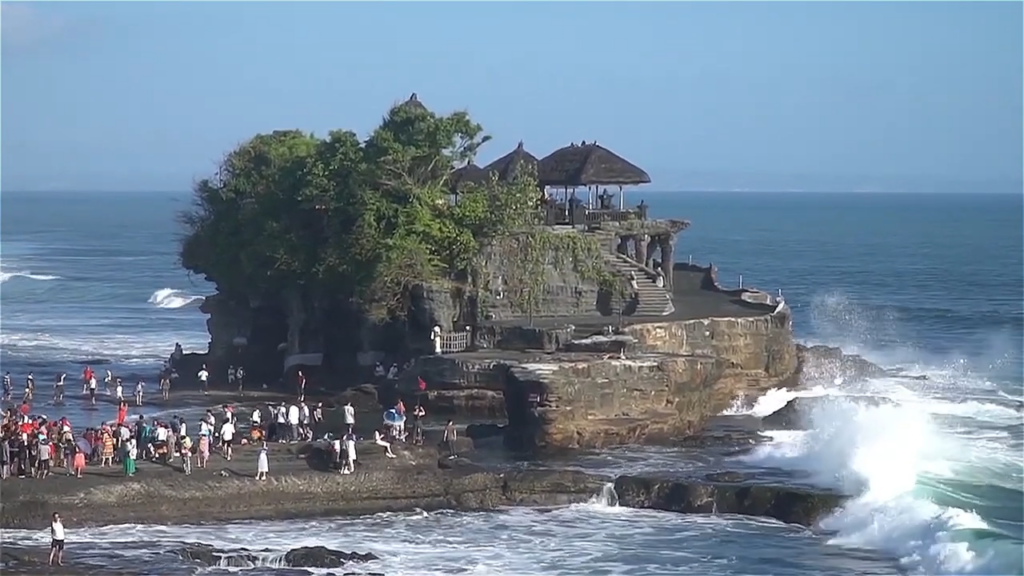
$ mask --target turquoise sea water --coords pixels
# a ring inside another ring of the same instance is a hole
[[[768,522],[718,517],[691,517],[614,508],[600,502],[549,513],[520,510],[486,515],[450,514],[384,516],[359,520],[324,520],[297,543],[290,522],[260,525],[261,541],[283,549],[301,543],[374,550],[385,559],[378,568],[388,574],[723,574],[1021,574],[1024,425],[1022,421],[1022,211],[1022,196],[992,195],[733,193],[631,193],[627,203],[645,199],[656,216],[689,219],[693,225],[678,238],[677,259],[719,265],[721,282],[782,291],[794,311],[798,336],[807,342],[840,345],[888,367],[902,367],[930,376],[926,381],[888,378],[853,387],[840,381],[816,383],[804,391],[777,391],[761,399],[750,411],[766,414],[797,394],[835,396],[842,407],[815,416],[810,430],[772,434],[775,440],[729,465],[787,471],[815,483],[842,488],[857,497],[813,532]],[[20,383],[29,369],[44,384],[60,369],[76,376],[84,359],[109,358],[116,373],[149,373],[179,340],[188,350],[206,347],[205,317],[195,308],[212,287],[177,268],[175,212],[188,206],[188,194],[4,193],[0,201],[0,362]],[[138,527],[136,533],[107,529],[80,535],[89,554],[117,562],[148,553],[129,541],[174,542],[164,527]],[[175,531],[175,538],[242,546],[254,528],[240,525]],[[650,454],[639,467],[666,470],[686,467],[685,454]],[[842,399],[862,394],[894,398],[896,406],[865,407]],[[104,417],[74,397],[66,410],[84,423]],[[154,574],[174,570],[176,559],[168,555],[153,557]],[[4,541],[44,541],[47,533],[8,532]],[[394,537],[384,542],[370,537],[382,529]]]

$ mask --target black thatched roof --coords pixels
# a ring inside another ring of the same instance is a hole
[[[483,169],[487,174],[496,173],[499,180],[509,182],[513,180],[520,169],[527,166],[536,172],[538,165],[538,159],[525,149],[522,141],[520,141],[517,147],[511,152],[501,157],[487,165]]]
[[[423,103],[419,100],[417,95],[414,91],[411,95],[408,100],[401,104],[400,107],[407,108],[424,111],[427,111],[427,109]]]
[[[486,183],[489,177],[489,172],[474,164],[470,163],[453,171],[449,179],[449,188],[453,193],[457,193],[462,186],[469,184],[482,184]]]
[[[572,144],[555,151],[540,161],[538,167],[538,179],[541,186],[566,187],[597,185],[632,185],[650,183],[650,177],[645,171],[595,142],[591,143]]]

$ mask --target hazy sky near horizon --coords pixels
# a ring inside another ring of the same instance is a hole
[[[520,139],[538,157],[573,141],[596,140],[647,169],[657,190],[733,188],[899,190],[1019,188],[1024,152],[1022,3],[902,3],[665,2],[571,3],[196,3],[190,2],[2,3],[2,61],[0,65],[2,189],[171,190],[187,188],[195,177],[210,174],[222,154],[257,132],[294,127],[319,132],[345,127],[367,135],[391,104],[413,93],[438,113],[464,108],[495,137],[478,158],[482,164],[509,151]]]

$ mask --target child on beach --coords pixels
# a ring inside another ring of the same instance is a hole
[[[82,478],[86,463],[85,455],[80,448],[76,447],[73,459],[73,464],[72,468],[76,478]]]

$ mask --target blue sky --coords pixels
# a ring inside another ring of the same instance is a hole
[[[415,91],[428,106],[440,112],[465,108],[495,137],[479,158],[485,162],[510,150],[521,138],[538,157],[572,141],[596,140],[649,170],[656,189],[1019,190],[1022,171],[1022,3],[494,3],[3,3],[2,8],[2,189],[178,190],[211,171],[223,153],[255,133],[288,127],[315,131],[347,127],[368,134],[390,105]]]

